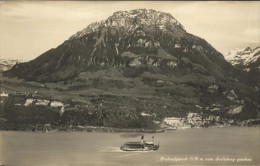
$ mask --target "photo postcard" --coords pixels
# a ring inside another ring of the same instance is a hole
[[[254,1],[14,1],[2,0],[0,4],[0,149],[0,165],[25,166],[81,166],[85,165],[108,166],[124,165],[128,166],[205,165],[260,165],[260,17],[260,1]]]

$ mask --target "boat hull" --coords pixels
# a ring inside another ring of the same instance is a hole
[[[155,151],[159,149],[159,145],[154,145],[152,146],[145,146],[142,148],[132,148],[125,146],[120,147],[121,150],[124,151]]]

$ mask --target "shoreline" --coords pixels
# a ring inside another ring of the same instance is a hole
[[[260,125],[257,125],[253,126],[216,126],[200,127],[196,127],[180,129],[169,129],[171,130],[163,129],[154,130],[146,129],[122,129],[118,128],[100,127],[93,127],[82,129],[61,130],[57,129],[45,130],[34,130],[36,131],[28,130],[6,130],[0,129],[0,131],[16,131],[23,132],[42,133],[56,133],[61,132],[65,133],[78,132],[98,133],[164,133],[178,131],[183,130],[194,129],[215,128],[251,128],[260,127]]]

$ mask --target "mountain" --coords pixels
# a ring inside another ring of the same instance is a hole
[[[259,89],[260,85],[260,46],[256,47],[253,48],[249,47],[248,47],[241,49],[237,49],[229,51],[228,53],[224,55],[226,60],[232,64],[235,67],[240,70],[243,70],[247,72],[253,80],[258,87]]]
[[[59,46],[44,53],[37,58],[27,63],[15,65],[11,70],[4,73],[8,76],[17,76],[24,79],[45,82],[55,82],[74,78],[82,72],[104,69],[114,66],[126,67],[125,69],[131,68],[156,67],[161,73],[167,71],[181,73],[190,71],[194,71],[205,74],[214,75],[215,78],[224,80],[229,76],[226,71],[232,71],[233,69],[231,65],[225,61],[224,57],[208,43],[202,39],[186,32],[184,28],[174,17],[167,13],[162,12],[158,12],[154,10],[139,9],[127,12],[123,11],[116,12],[105,21],[95,22],[73,35],[67,40]]]
[[[16,64],[26,62],[22,60],[12,59],[0,59],[0,71],[5,71],[10,69]]]
[[[260,64],[259,62],[260,60],[260,46],[253,48],[247,47],[243,49],[238,49],[238,48],[234,50],[229,51],[228,53],[224,55],[226,60],[230,62],[233,66],[239,67],[243,70],[247,71],[248,72],[253,69],[259,68]]]
[[[183,25],[168,13],[153,10],[141,9],[127,11],[118,11],[103,21],[93,23],[75,34],[56,48],[49,50],[33,60],[28,62],[17,64],[11,69],[2,73],[5,77],[2,86],[8,90],[13,89],[16,84],[18,91],[24,91],[27,86],[28,91],[36,91],[39,99],[56,100],[66,103],[69,99],[71,108],[65,108],[64,116],[69,116],[66,125],[74,119],[73,125],[80,123],[76,119],[77,115],[84,114],[78,117],[81,125],[98,125],[118,127],[144,127],[154,123],[161,122],[167,117],[175,117],[183,119],[193,118],[192,122],[187,119],[188,124],[195,125],[236,123],[240,121],[257,118],[259,114],[259,98],[249,75],[233,66],[225,60],[224,56],[215,49],[205,40],[186,31]],[[97,118],[90,117],[90,122],[81,117],[92,115]],[[11,83],[14,79],[18,83]],[[10,77],[18,77],[17,78],[7,79]],[[21,101],[27,101],[26,97]],[[77,110],[74,114],[72,110]],[[200,120],[196,119],[199,115]],[[94,118],[97,122],[93,123]]]

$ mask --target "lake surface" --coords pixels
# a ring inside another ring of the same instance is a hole
[[[124,152],[119,150],[120,144],[129,141],[139,141],[141,137],[125,137],[123,133],[109,133],[69,132],[59,132],[39,133],[12,131],[0,131],[0,163],[10,165],[100,165],[260,165],[260,127],[245,128],[235,127],[233,128],[206,128],[181,130],[164,133],[144,134],[146,141],[151,141],[151,137],[155,136],[155,143],[160,142],[160,147],[158,151],[150,152]]]

